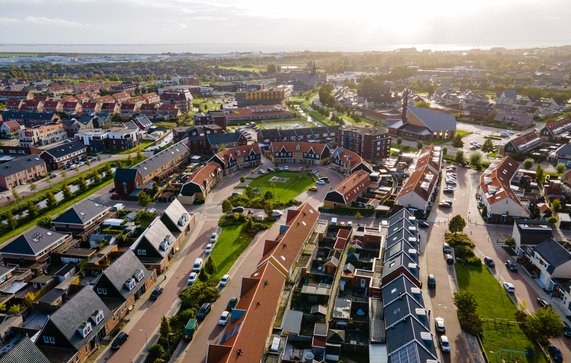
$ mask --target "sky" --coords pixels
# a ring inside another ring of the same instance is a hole
[[[466,48],[500,46],[512,47],[545,46],[571,44],[571,32],[567,23],[571,17],[571,0],[480,0],[476,1],[456,0],[354,0],[291,0],[279,2],[272,0],[8,0],[0,0],[0,44],[194,44],[226,51],[260,50],[264,51],[317,50],[338,50],[345,51],[382,50],[405,46],[417,46],[421,48]]]

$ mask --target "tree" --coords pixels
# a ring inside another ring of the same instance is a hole
[[[97,184],[101,182],[101,176],[98,170],[96,168],[93,172],[93,181],[96,185]]]
[[[221,144],[218,149],[218,152],[225,151],[227,148],[225,144]]]
[[[105,172],[106,177],[109,177],[113,173],[111,165],[108,163],[103,167],[103,171]]]
[[[164,348],[160,345],[158,344],[154,344],[148,348],[148,355],[146,359],[146,361],[152,362],[156,362],[157,360],[162,359],[161,357],[165,356],[166,353]]]
[[[72,199],[73,195],[72,195],[70,187],[68,186],[66,182],[64,182],[64,183],[62,186],[62,190],[64,195],[64,199]]]
[[[212,258],[208,258],[205,263],[204,269],[207,274],[211,275],[217,272],[217,267],[214,262]]]
[[[10,210],[6,212],[6,219],[8,223],[8,224],[12,230],[14,230],[16,226],[17,222],[15,219],[11,210]]]
[[[522,164],[523,168],[528,170],[532,168],[532,167],[535,162],[535,160],[531,158],[528,158],[524,160]]]
[[[466,222],[462,216],[458,215],[456,215],[450,220],[448,228],[449,228],[450,232],[456,233],[461,232],[462,232],[466,225]]]
[[[463,143],[462,136],[460,135],[456,135],[452,140],[452,146],[456,147],[457,148],[462,148],[464,145],[464,141]]]
[[[491,139],[489,138],[487,138],[482,146],[482,151],[488,153],[492,152],[496,149],[495,148]]]
[[[86,191],[88,186],[86,180],[84,176],[83,175],[78,178],[78,186],[80,191],[82,192]]]
[[[552,202],[552,208],[553,208],[555,212],[559,212],[561,208],[561,201],[558,199],[554,199]]]
[[[354,215],[355,219],[356,219],[358,220],[363,218],[363,215],[359,212],[358,212]]]
[[[225,199],[222,203],[222,209],[223,213],[229,213],[232,209],[232,204],[229,199]]]
[[[16,198],[16,201],[19,197],[19,195],[15,187],[11,189],[12,194],[15,200]]]
[[[430,108],[430,104],[427,102],[423,100],[418,100],[420,101],[416,101],[414,104],[415,107],[427,108],[428,109]]]
[[[470,156],[470,164],[479,170],[481,167],[482,153],[481,153],[477,151],[475,152],[473,152]]]
[[[552,225],[555,225],[557,222],[557,217],[553,216],[552,216],[548,218],[547,217],[547,222]]]
[[[464,154],[463,150],[457,150],[455,160],[458,163],[463,164],[464,162]]]
[[[272,200],[274,197],[273,193],[270,191],[266,191],[266,193],[264,195],[264,199],[267,200]]]
[[[526,335],[531,339],[539,341],[542,344],[547,344],[550,338],[560,337],[563,332],[563,324],[558,314],[554,312],[551,307],[544,307],[531,314],[527,314],[523,309],[518,309],[522,311],[518,315],[517,319]]]
[[[447,155],[448,153],[448,147],[446,146],[444,146],[443,145],[442,150],[443,155]]]
[[[138,151],[137,149],[136,158],[139,162],[140,161],[144,158],[143,157],[141,150],[139,149]]]
[[[2,313],[6,311],[6,305],[4,303],[0,303],[0,312],[2,312]]]
[[[401,139],[403,138],[398,137],[396,141],[397,145],[401,145],[403,140]]]
[[[36,204],[31,201],[28,201],[26,207],[27,210],[29,215],[33,217],[35,217],[38,215],[39,211],[39,209]]]
[[[35,191],[37,187],[35,183],[32,181],[31,183],[30,181],[29,187],[30,191],[34,192]]]
[[[418,141],[416,147],[419,149],[421,149],[423,146],[422,142],[419,141],[419,143]]]
[[[208,279],[208,275],[204,269],[203,269],[199,272],[198,279],[198,280],[202,282],[206,282]]]
[[[30,292],[26,294],[24,298],[24,305],[28,307],[32,305],[35,300],[35,295],[32,293]]]
[[[8,314],[13,315],[19,315],[22,309],[21,310],[21,305],[17,304],[15,304],[11,306],[10,307],[8,310]]]
[[[240,179],[240,183],[244,183],[246,180],[247,179],[243,176],[241,176]]]
[[[46,194],[46,203],[47,207],[51,209],[57,205],[57,201],[52,191],[50,189]]]
[[[161,319],[160,332],[160,336],[163,337],[168,337],[169,333],[173,332],[170,324],[169,319],[164,316]]]
[[[544,172],[542,167],[538,163],[536,170],[536,181],[538,184],[542,186],[544,182],[545,178]]]
[[[150,196],[143,190],[144,191],[141,191],[137,197],[138,204],[144,208],[151,204],[152,200]]]
[[[457,313],[462,329],[474,335],[480,334],[482,331],[482,323],[477,313],[477,307],[478,305],[474,296],[470,291],[462,289],[454,293],[454,304],[457,309]]]
[[[152,194],[155,198],[159,192],[160,189],[158,184],[157,182],[153,182],[152,187]]]
[[[38,220],[38,225],[42,226],[46,228],[49,228],[51,224],[51,220],[50,217],[45,216],[45,217],[40,218],[39,222]]]
[[[277,66],[274,64],[268,64],[266,70],[268,74],[272,75],[276,73],[277,73]]]
[[[566,167],[565,164],[561,163],[559,163],[556,165],[556,169],[557,173],[561,174],[565,171]]]

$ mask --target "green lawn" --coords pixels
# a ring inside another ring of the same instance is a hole
[[[152,141],[142,141],[139,145],[133,148],[119,152],[118,155],[127,155],[133,153],[135,153],[140,150],[142,151],[153,143]]]
[[[361,117],[361,120],[358,122],[354,119],[348,115],[344,114],[341,114],[339,117],[342,119],[347,121],[351,123],[352,124],[361,126],[370,125],[375,126],[376,124],[374,121],[366,119],[367,118]]]
[[[258,177],[250,182],[249,186],[253,188],[259,188],[260,193],[264,195],[267,191],[271,191],[277,201],[285,203],[294,198],[314,184],[314,177],[308,172],[286,171],[278,171],[280,172],[271,173]],[[273,183],[269,181],[273,177],[278,177],[287,178],[287,182],[281,183],[277,182]]]
[[[473,133],[468,131],[462,130],[457,130],[456,133],[456,135],[460,135],[460,137],[462,137],[466,136],[470,134],[471,134]]]
[[[210,257],[217,267],[217,273],[211,277],[218,280],[227,273],[233,264],[250,243],[254,237],[242,232],[245,225],[244,223],[239,225],[235,225],[225,226],[220,234],[218,241],[215,246]]]
[[[456,264],[456,271],[458,284],[461,289],[466,289],[472,292],[475,296],[478,306],[478,311],[480,318],[487,319],[502,319],[511,321],[515,321],[514,314],[517,309],[513,302],[500,284],[487,268],[483,267],[480,268]],[[535,359],[528,359],[528,362],[546,362],[545,357],[543,356],[539,347],[528,339],[517,325],[509,325],[486,321],[483,325],[484,331],[482,340],[487,354],[491,360],[495,362],[495,358],[501,349],[505,349],[521,351],[525,351],[527,347],[533,346],[535,349]],[[510,360],[504,357],[506,362]]]

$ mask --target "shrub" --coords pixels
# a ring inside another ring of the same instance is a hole
[[[551,218],[550,216],[547,220],[548,223],[553,225],[557,223],[557,218],[553,216]]]
[[[466,261],[467,264],[473,266],[481,266],[482,264],[482,263],[481,259],[475,256],[474,256],[467,258]]]

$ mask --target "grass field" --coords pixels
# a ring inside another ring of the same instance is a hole
[[[296,197],[301,193],[307,190],[314,182],[313,176],[308,172],[280,171],[279,172],[266,174],[255,179],[250,182],[249,186],[253,188],[259,188],[260,193],[263,195],[268,191],[272,192],[276,200],[285,203]],[[271,177],[276,177],[287,178],[287,181],[283,183],[276,182],[274,183],[270,182]]]
[[[260,66],[259,67],[253,66],[245,66],[247,65],[241,66],[230,66],[214,65],[212,66],[208,66],[211,68],[222,69],[226,70],[241,71],[258,72],[262,72],[266,71],[266,67]]]
[[[211,257],[217,268],[217,273],[211,277],[218,280],[227,273],[235,261],[252,241],[253,237],[241,231],[245,227],[245,223],[242,224],[226,226],[223,228],[215,247],[212,252]]]
[[[119,152],[118,155],[129,155],[127,154],[135,153],[140,150],[141,151],[142,151],[153,143],[152,141],[142,141],[139,145],[133,148]]]
[[[501,349],[506,349],[520,351],[524,351],[529,347],[534,347],[535,353],[535,357],[527,360],[529,362],[546,362],[545,358],[542,354],[540,348],[526,337],[517,325],[509,325],[505,323],[506,320],[511,321],[515,321],[514,314],[517,309],[511,299],[496,279],[487,268],[483,267],[478,268],[456,264],[456,271],[458,284],[461,289],[467,289],[473,293],[478,304],[478,311],[480,318],[487,319],[502,319],[503,323],[492,321],[485,321],[483,325],[484,329],[482,341],[487,354],[491,361],[495,362]],[[504,356],[506,363],[511,361]]]
[[[473,133],[468,131],[462,130],[457,130],[456,133],[456,135],[460,135],[458,136],[463,137],[471,134]]]

